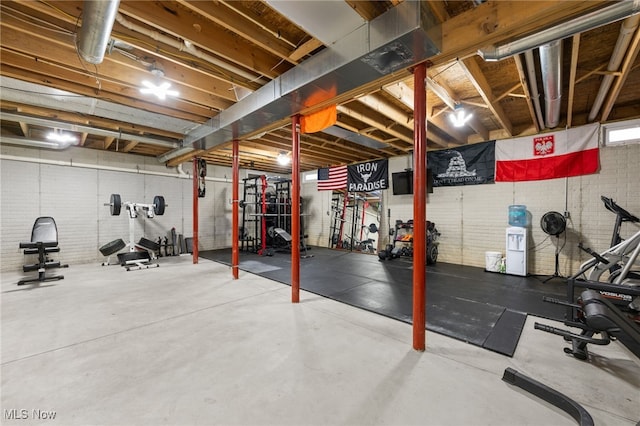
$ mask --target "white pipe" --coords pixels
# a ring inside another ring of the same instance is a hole
[[[77,124],[68,123],[60,121],[46,119],[7,112],[1,112],[0,117],[4,120],[8,120],[20,122],[28,124],[50,127],[67,130],[75,132],[91,133],[91,134],[139,142],[141,143],[170,148],[174,148],[178,147],[178,143],[167,140],[164,140],[115,131],[113,130],[108,130]]]
[[[51,160],[39,158],[25,157],[1,154],[0,155],[0,160],[6,160],[51,165],[98,170],[121,172],[143,175],[162,176],[174,178],[191,179],[191,176],[185,173],[184,175],[165,172],[157,172],[148,170],[130,169],[119,167],[101,165],[84,163],[78,163],[71,160],[67,161],[57,160]],[[232,183],[232,180],[227,178],[211,177],[207,176],[204,180],[217,182]]]
[[[125,27],[133,31],[146,35],[154,40],[171,46],[181,51],[185,51],[212,64],[228,70],[249,80],[263,84],[266,82],[262,79],[256,79],[256,76],[240,68],[223,61],[211,55],[205,53],[199,50],[190,42],[186,40],[183,42],[155,31],[136,24],[126,19],[125,17],[118,13],[116,16],[116,21]]]
[[[529,84],[529,88],[531,92],[531,96],[534,103],[534,107],[539,126],[542,130],[545,128],[544,120],[542,115],[540,99],[540,94],[538,89],[535,69],[535,65],[533,55],[533,50],[527,50],[525,53],[525,58],[527,70]]]
[[[92,64],[99,64],[103,61],[106,48],[109,41],[115,18],[119,6],[120,0],[85,0],[83,4],[82,20],[82,24],[78,34],[78,42],[77,46],[78,52],[83,59]]]
[[[53,142],[43,141],[27,138],[22,137],[4,136],[4,135],[0,137],[0,144],[18,145],[23,146],[38,148],[51,149],[56,150],[60,150],[68,147],[68,145],[63,145],[57,142]]]
[[[622,23],[617,41],[608,65],[607,70],[613,72],[618,71],[634,33],[638,27],[640,22],[640,15],[636,15],[628,18]],[[597,116],[608,92],[613,82],[614,78],[613,74],[606,74],[603,78],[599,89],[588,117],[588,122],[593,122]]]

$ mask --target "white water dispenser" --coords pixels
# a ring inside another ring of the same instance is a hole
[[[508,227],[506,231],[506,268],[505,272],[508,274],[526,276],[527,274],[527,228],[514,226],[515,227]]]

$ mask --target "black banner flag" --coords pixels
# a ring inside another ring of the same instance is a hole
[[[495,171],[495,140],[486,142],[462,146],[450,149],[427,152],[427,162],[428,166],[433,172],[433,187],[483,184],[494,183]]]
[[[354,164],[347,167],[348,173],[347,190],[350,192],[369,192],[388,188],[388,159],[381,159]]]

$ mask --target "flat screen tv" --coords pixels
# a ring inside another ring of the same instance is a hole
[[[400,172],[392,173],[392,177],[393,195],[400,195],[413,194],[413,175],[412,171],[406,171]]]
[[[413,171],[404,171],[400,172],[392,173],[392,177],[393,195],[402,195],[413,194]],[[431,169],[427,169],[427,193],[433,193],[433,177]]]

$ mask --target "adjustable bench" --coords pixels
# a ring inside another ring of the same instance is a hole
[[[38,271],[38,276],[34,278],[19,280],[18,285],[22,285],[33,282],[40,282],[65,279],[63,275],[53,275],[47,276],[45,273],[47,269],[65,267],[69,265],[63,265],[58,261],[53,261],[48,258],[49,253],[59,252],[57,228],[55,221],[52,217],[40,217],[36,219],[32,229],[31,241],[19,243],[19,247],[24,250],[25,255],[38,254],[38,262],[33,264],[28,264],[23,266],[23,272]]]

